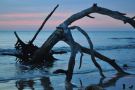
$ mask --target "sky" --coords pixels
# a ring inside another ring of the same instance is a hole
[[[135,16],[135,0],[0,0],[0,30],[12,30],[16,31],[19,30],[37,30],[40,26],[44,19],[52,10],[58,3],[59,5],[59,6],[55,12],[46,24],[44,28],[42,29],[47,30],[53,30],[61,23],[67,18],[76,13],[87,8],[91,7],[93,3],[97,3],[98,5],[99,6],[107,8],[112,10],[119,11],[128,14],[126,15],[131,17]],[[123,24],[123,22],[121,21],[110,18],[110,17],[98,14],[93,14],[91,15],[95,17],[95,19],[91,19],[86,17],[73,23],[72,25],[77,25],[87,30],[125,30],[134,29],[128,24]]]

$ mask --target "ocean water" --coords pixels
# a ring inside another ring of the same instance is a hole
[[[53,63],[50,67],[46,68],[42,68],[38,69],[30,70],[28,66],[24,66],[19,64],[20,63],[16,63],[16,57],[10,56],[5,56],[1,55],[2,53],[9,52],[14,52],[14,45],[16,42],[16,38],[13,31],[0,31],[0,90],[15,90],[19,89],[20,90],[24,88],[26,89],[30,89],[43,90],[43,89],[48,90],[52,90],[54,89],[59,90],[61,86],[64,90],[65,88],[62,82],[64,82],[63,76],[64,77],[66,76],[64,75],[57,75],[52,73],[54,70],[59,69],[67,69],[69,57],[70,57],[70,49],[68,45],[61,41],[57,44],[55,45],[53,49],[56,50],[65,50],[69,52],[65,54],[62,54],[54,55],[58,60]],[[94,49],[106,56],[113,59],[116,59],[116,62],[121,66],[123,66],[123,64],[127,64],[129,67],[126,71],[131,73],[135,73],[135,32],[130,30],[128,31],[87,31],[87,32],[91,39],[94,45]],[[91,61],[90,56],[86,54],[84,54],[82,68],[78,70],[79,64],[80,53],[78,53],[76,59],[76,63],[74,71],[75,76],[79,78],[86,75],[86,78],[83,77],[83,82],[86,86],[89,82],[88,81],[84,81],[85,79],[87,80],[88,79],[88,75],[87,74],[92,74],[98,72],[98,71]],[[40,47],[45,41],[53,31],[42,31],[38,36],[34,42],[34,44]],[[32,39],[32,38],[35,33],[35,31],[17,31],[18,34],[23,41],[27,42]],[[75,30],[72,34],[75,40],[82,45],[86,47],[88,47],[88,45],[87,41],[84,36],[80,33],[76,31]],[[108,72],[114,73],[115,71],[111,66],[104,62],[98,59],[97,59],[106,74]],[[73,81],[77,84],[79,80],[73,77]],[[54,84],[58,83],[58,85]],[[97,81],[96,79],[95,82]]]

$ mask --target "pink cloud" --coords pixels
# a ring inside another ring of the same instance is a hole
[[[6,25],[4,26],[9,25],[35,25],[33,24],[37,25],[42,21],[36,20],[29,20],[31,21],[27,20],[15,20],[13,21],[0,21],[0,25]]]
[[[8,14],[4,14],[0,15],[0,17],[11,18],[20,18],[33,17],[39,17],[43,15],[43,13],[12,13]]]
[[[44,21],[40,19],[46,18],[44,17],[48,15],[48,13],[44,14],[45,13],[12,13],[10,14],[4,14],[0,15],[0,18],[3,20],[0,20],[0,26],[8,26],[6,25],[14,26],[12,25],[17,26],[22,26],[20,25],[25,26],[25,25],[28,26],[39,25],[37,26],[42,25],[40,24]],[[70,14],[71,13],[54,13],[54,14],[51,18],[47,23],[47,24],[50,28],[52,26],[56,26],[61,23],[63,23],[61,22],[65,19],[63,18],[67,18]]]
[[[93,19],[86,17],[73,23],[73,25],[77,25],[87,27],[111,27],[109,28],[118,27],[129,27],[131,26],[127,24],[125,25],[122,21],[114,19],[108,16],[96,14],[93,14],[95,15],[91,15],[95,17],[95,19]]]
[[[8,14],[2,14],[1,13],[0,18],[38,18],[47,16],[49,13],[10,13]],[[67,17],[72,14],[69,12],[70,13],[65,12],[67,13],[57,13],[59,12],[55,13],[51,16],[54,17]]]
[[[9,14],[4,14],[0,15],[0,19],[3,19],[1,20],[0,21],[0,25],[1,27],[5,27],[5,29],[7,25],[10,26],[18,27],[22,27],[26,26],[26,29],[28,25],[30,27],[37,26],[39,27],[43,21],[43,18],[49,14],[47,13],[11,13]],[[91,16],[95,16],[95,19],[93,19],[86,17],[73,23],[72,25],[77,25],[85,27],[125,27],[130,25],[124,25],[123,22],[122,22],[118,20],[113,19],[107,16],[100,15],[96,14],[95,14]],[[47,23],[46,26],[47,27],[56,27],[71,15],[73,14],[71,13],[60,13],[56,12]],[[131,15],[133,15],[132,13]]]
[[[20,30],[24,29],[25,30],[30,29],[31,30],[35,30],[39,28],[42,22],[42,20],[15,20],[13,21],[0,21],[0,29],[3,30],[3,29],[6,30]],[[46,29],[51,29],[51,30],[56,28],[61,22],[62,24],[62,21],[60,20],[51,20],[47,22],[45,26]]]

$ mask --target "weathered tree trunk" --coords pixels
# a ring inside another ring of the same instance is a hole
[[[128,74],[126,72],[122,70],[118,64],[116,64],[115,60],[109,58],[105,56],[94,50],[93,45],[90,38],[89,37],[85,31],[78,26],[74,26],[70,27],[71,24],[76,21],[84,17],[95,18],[89,15],[92,13],[97,13],[109,16],[115,19],[123,21],[124,23],[128,23],[135,28],[135,17],[131,18],[124,15],[126,14],[117,11],[113,11],[105,8],[99,7],[95,3],[93,6],[89,8],[75,14],[66,19],[63,23],[61,23],[51,35],[44,43],[40,48],[39,48],[35,50],[37,51],[31,52],[35,54],[32,54],[32,58],[32,62],[37,63],[44,63],[44,61],[52,61],[53,59],[51,52],[52,49],[54,45],[60,41],[63,41],[69,45],[71,49],[71,55],[69,61],[68,68],[67,70],[63,70],[61,69],[56,71],[55,73],[65,73],[66,75],[66,81],[69,82],[71,81],[73,74],[74,67],[75,63],[75,60],[77,52],[80,52],[81,54],[80,63],[80,67],[78,68],[81,68],[82,58],[83,53],[85,53],[91,55],[91,59],[94,64],[99,70],[101,76],[104,77],[105,77],[102,70],[101,66],[96,62],[96,58],[98,58],[106,62],[112,66],[112,67],[118,71],[118,73],[124,74]],[[83,34],[86,38],[88,42],[89,46],[89,48],[84,47],[82,46],[73,39],[71,32],[72,29],[76,29]],[[53,13],[58,6],[57,5],[51,13],[50,13],[41,26],[33,38],[28,44],[29,45],[34,44],[32,44],[36,37],[43,27],[46,22]],[[25,45],[17,35],[16,32],[15,34],[19,41],[20,42],[24,45]]]
[[[52,34],[47,40],[41,47],[41,48],[38,49],[33,56],[33,59],[32,59],[34,63],[40,63],[46,61],[50,61],[54,60],[52,59],[50,54],[51,52],[51,50],[56,43],[61,40],[62,40],[63,35],[63,31],[61,30],[56,30],[56,31],[52,33]]]
[[[68,44],[71,48],[71,55],[69,60],[68,69],[69,70],[56,70],[55,74],[56,73],[60,73],[61,72],[66,74],[67,75],[66,80],[68,82],[70,82],[72,78],[75,62],[76,53],[78,52],[78,51],[82,53],[86,53],[90,55],[91,55],[92,60],[96,67],[99,69],[100,73],[101,76],[104,77],[102,70],[100,66],[96,61],[95,57],[100,59],[106,62],[112,66],[112,67],[118,71],[118,73],[124,74],[128,74],[122,70],[116,63],[115,60],[109,58],[101,54],[93,49],[93,45],[89,37],[85,31],[79,27],[78,26],[70,27],[68,26],[70,25],[75,21],[80,19],[86,16],[92,18],[94,17],[90,16],[91,13],[97,13],[110,16],[111,17],[115,19],[121,20],[125,22],[123,23],[128,23],[134,27],[135,29],[135,24],[134,17],[132,18],[125,16],[125,14],[117,11],[113,11],[105,8],[99,7],[95,3],[93,6],[80,12],[75,14],[71,16],[57,27],[55,32],[53,33],[52,34],[45,42],[35,53],[33,57],[33,61],[39,62],[44,60],[48,60],[48,57],[53,46],[58,42],[62,40],[63,41]],[[80,31],[86,38],[87,39],[90,46],[90,48],[89,49],[82,46],[76,42],[74,40],[71,34],[71,29],[76,29]],[[80,60],[82,59],[82,55],[81,58]],[[83,62],[81,61],[80,61],[80,63]],[[81,68],[81,64],[80,65]]]

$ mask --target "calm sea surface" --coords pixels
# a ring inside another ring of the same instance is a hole
[[[67,54],[59,55],[55,55],[55,57],[59,59],[60,60],[58,60],[52,64],[52,67],[39,69],[30,70],[28,69],[29,67],[28,66],[24,66],[17,63],[16,62],[15,57],[11,56],[4,56],[0,55],[0,90],[11,90],[9,86],[15,86],[11,89],[14,90],[21,87],[20,83],[25,83],[24,88],[26,83],[26,88],[33,88],[27,85],[35,84],[33,86],[37,88],[37,90],[41,90],[43,89],[42,84],[43,80],[48,80],[48,77],[51,77],[52,82],[52,87],[50,86],[48,90],[52,90],[53,84],[53,82],[57,81],[59,82],[60,77],[57,78],[58,75],[51,74],[54,70],[62,68],[63,69],[67,69],[68,62],[70,55],[70,50],[68,45],[61,41],[59,43],[55,45],[53,49],[58,50],[63,49],[68,51],[68,53]],[[116,62],[120,65],[127,64],[132,68],[128,70],[128,72],[135,73],[135,46],[135,32],[130,30],[131,31],[87,31],[94,45],[94,49],[96,50],[104,55],[108,56],[109,58],[116,59]],[[16,42],[16,38],[14,35],[13,31],[0,31],[0,54],[4,52],[10,52],[14,51],[14,45]],[[83,62],[82,67],[80,70],[78,69],[79,65],[80,52],[77,55],[75,68],[74,73],[77,74],[89,73],[98,72],[98,71],[95,67],[91,61],[90,56],[89,56],[85,54],[83,58]],[[42,31],[38,36],[34,42],[34,44],[40,47],[49,36],[50,34],[51,36],[52,31]],[[20,37],[23,41],[27,42],[32,39],[32,38],[35,33],[35,31],[19,31],[16,33],[18,33]],[[74,39],[83,46],[88,47],[88,44],[84,36],[80,33],[74,30],[73,35]],[[105,73],[106,72],[114,71],[113,68],[106,63],[98,59],[98,61],[101,65]]]

